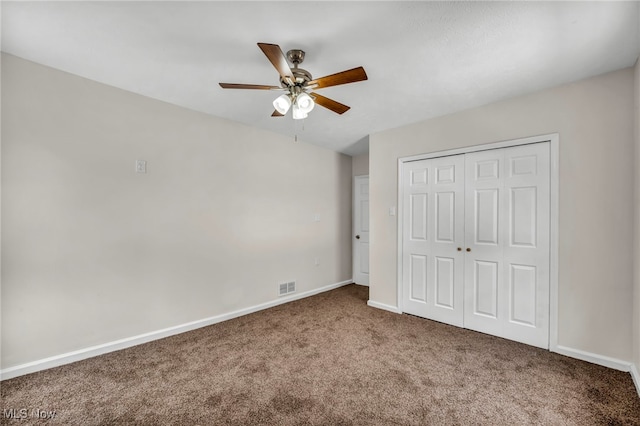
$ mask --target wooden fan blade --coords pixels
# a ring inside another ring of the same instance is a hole
[[[224,83],[218,83],[222,88],[229,89],[246,89],[269,90],[279,90],[283,88],[276,86],[261,85],[249,84],[244,84]]]
[[[272,117],[283,117],[284,115],[285,114],[281,114],[279,111],[275,110],[274,111],[271,116]]]
[[[279,45],[274,44],[262,43],[257,43],[260,48],[270,61],[284,80],[292,82],[294,81],[294,77],[288,63],[286,58]]]
[[[349,110],[350,107],[331,99],[323,96],[316,93],[312,93],[312,95],[315,99],[314,98],[315,103],[328,109],[338,114],[342,114]]]
[[[356,68],[323,77],[311,81],[306,85],[309,86],[314,85],[314,89],[322,88],[351,83],[369,79],[368,78],[363,67],[358,67]]]

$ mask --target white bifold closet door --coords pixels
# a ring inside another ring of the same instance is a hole
[[[402,269],[403,311],[431,319],[542,347],[548,348],[549,324],[549,143],[540,143],[423,160],[407,163],[403,165]]]
[[[412,162],[404,165],[403,172],[404,191],[403,198],[403,310],[408,313],[463,327],[463,279],[464,255],[461,248],[464,243],[464,155],[456,155]]]

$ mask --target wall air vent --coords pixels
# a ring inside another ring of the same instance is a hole
[[[296,283],[295,281],[291,281],[291,282],[280,283],[279,286],[279,290],[278,295],[281,296],[287,295],[295,292]]]

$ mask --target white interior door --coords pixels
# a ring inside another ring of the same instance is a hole
[[[464,210],[463,206],[464,184],[464,155],[458,155],[418,161],[407,164],[403,170],[403,181],[405,185],[405,193],[403,203],[403,286],[403,307],[406,312],[458,326],[463,326],[463,274]]]
[[[549,143],[541,143],[466,154],[465,225],[466,232],[465,273],[465,304],[464,327],[541,347],[548,348],[549,315]]]
[[[549,336],[549,206],[550,197],[549,142],[505,148],[403,163],[401,176],[402,182],[402,306],[404,312],[546,348]]]
[[[354,180],[354,240],[353,273],[355,283],[369,286],[369,186],[369,176],[357,176]]]

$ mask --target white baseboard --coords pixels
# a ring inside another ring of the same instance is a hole
[[[369,287],[369,284],[364,284],[356,282],[355,278],[354,280],[353,278],[351,282],[354,284],[362,286]]]
[[[378,302],[372,300],[368,300],[367,305],[371,307],[372,307],[389,311],[395,313],[400,314],[402,313],[397,307]]]
[[[640,372],[639,372],[637,367],[635,364],[631,364],[631,370],[630,370],[632,378],[639,396],[640,398]]]
[[[638,395],[640,398],[640,373],[635,364],[617,359],[580,350],[559,345],[554,348],[551,348],[550,351],[558,353],[567,356],[610,368],[630,373]]]
[[[550,351],[574,358],[621,371],[630,372],[632,364],[629,362],[609,357],[580,350],[559,345],[554,348],[551,348]]]
[[[43,370],[63,365],[112,352],[196,329],[225,321],[300,299],[338,288],[352,283],[352,279],[340,282],[305,292],[279,298],[275,300],[235,311],[159,330],[102,344],[62,354],[0,370],[0,380],[5,380]]]

